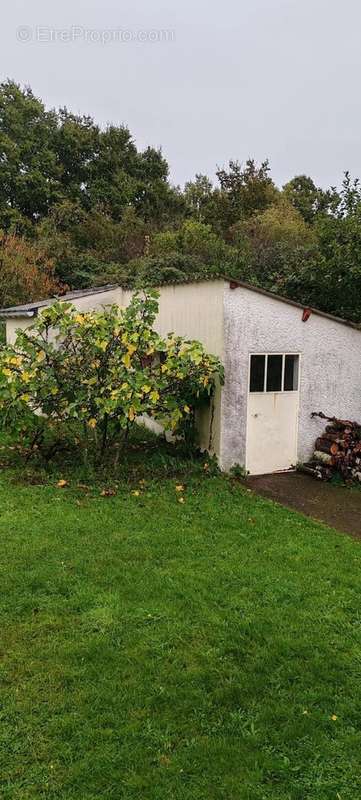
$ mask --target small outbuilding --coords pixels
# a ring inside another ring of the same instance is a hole
[[[361,419],[361,328],[352,323],[243,283],[225,279],[161,286],[156,327],[162,335],[171,331],[191,339],[199,339],[208,350],[222,359],[225,370],[225,385],[215,395],[207,412],[199,417],[199,436],[201,446],[215,454],[222,468],[227,470],[238,463],[253,475],[291,469],[312,456],[315,439],[323,429],[323,423],[311,417],[312,411],[323,411],[328,414],[351,419]],[[115,303],[126,307],[132,293],[118,286],[106,287],[69,293],[60,299],[72,301],[79,310],[98,308]],[[45,305],[51,304],[55,298],[2,310],[0,316],[6,321],[7,341],[14,341],[16,328],[26,328]]]

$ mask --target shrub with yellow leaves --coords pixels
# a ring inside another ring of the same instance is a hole
[[[173,334],[163,338],[152,328],[158,310],[158,294],[151,290],[135,294],[129,306],[124,309],[113,306],[101,311],[85,311],[81,313],[68,303],[56,302],[42,309],[34,324],[25,330],[18,330],[15,344],[0,349],[0,408],[5,419],[12,417],[22,420],[30,413],[44,427],[60,422],[83,430],[84,445],[91,439],[94,449],[102,454],[115,439],[125,435],[140,416],[150,415],[165,427],[183,436],[193,428],[195,409],[211,396],[217,381],[223,382],[222,366],[217,358],[207,353],[200,342],[186,340]]]

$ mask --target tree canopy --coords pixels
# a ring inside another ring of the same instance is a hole
[[[199,172],[183,189],[171,185],[168,164],[160,149],[149,147],[139,152],[126,125],[99,126],[91,117],[75,115],[66,108],[48,110],[29,87],[24,88],[9,80],[0,85],[0,185],[1,279],[4,286],[0,304],[36,299],[65,287],[80,288],[112,281],[131,285],[152,285],[224,274],[247,281],[361,322],[361,191],[359,181],[346,173],[340,189],[319,187],[309,175],[297,175],[280,188],[274,183],[267,159],[260,164],[248,157],[244,162],[234,159],[216,169],[217,183]]]

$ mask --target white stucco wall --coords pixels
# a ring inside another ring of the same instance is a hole
[[[273,353],[292,352],[301,354],[300,394],[298,436],[298,461],[304,461],[312,455],[316,437],[324,428],[324,422],[311,418],[311,411],[322,411],[327,414],[353,419],[361,419],[361,332],[351,327],[312,313],[307,322],[302,322],[302,310],[293,306],[241,287],[232,290],[225,283],[224,296],[224,360],[226,379],[222,400],[221,421],[222,438],[220,459],[223,469],[229,469],[235,462],[244,465],[246,461],[246,439],[249,357],[251,353],[264,352]]]
[[[226,380],[223,391],[216,394],[212,432],[212,450],[218,455],[222,468],[229,469],[236,463],[244,465],[246,461],[246,446],[249,354],[259,352],[277,353],[288,352],[300,353],[301,359],[298,434],[298,460],[307,460],[312,453],[316,437],[324,429],[324,422],[311,419],[311,411],[323,411],[328,414],[361,420],[361,331],[313,313],[307,322],[302,322],[302,309],[242,287],[231,289],[228,281],[216,281],[161,287],[160,292],[159,313],[154,326],[163,336],[171,331],[188,338],[200,340],[209,351],[221,358],[224,364]],[[111,291],[80,297],[72,301],[80,311],[97,308],[113,303],[126,307],[132,293],[118,288]],[[20,327],[26,327],[34,321],[27,316],[7,319],[7,339],[14,342],[15,330]],[[208,448],[210,437],[210,413],[204,413],[199,420],[201,446]]]

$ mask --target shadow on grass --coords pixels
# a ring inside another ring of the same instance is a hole
[[[191,474],[216,474],[218,470],[216,460],[198,449],[182,441],[168,442],[163,435],[156,435],[141,425],[134,430],[118,455],[114,449],[110,448],[102,464],[96,464],[94,459],[90,458],[88,463],[84,463],[81,443],[72,437],[64,437],[57,442],[53,443],[50,458],[44,458],[43,454],[35,449],[29,455],[29,448],[15,441],[9,436],[3,433],[1,437],[0,454],[0,468],[7,471],[13,482],[22,485],[46,485],[60,479],[73,483],[75,482],[98,486],[106,484],[110,487],[115,487],[119,484],[133,485],[142,480],[156,480],[164,478],[176,478],[183,479]]]

